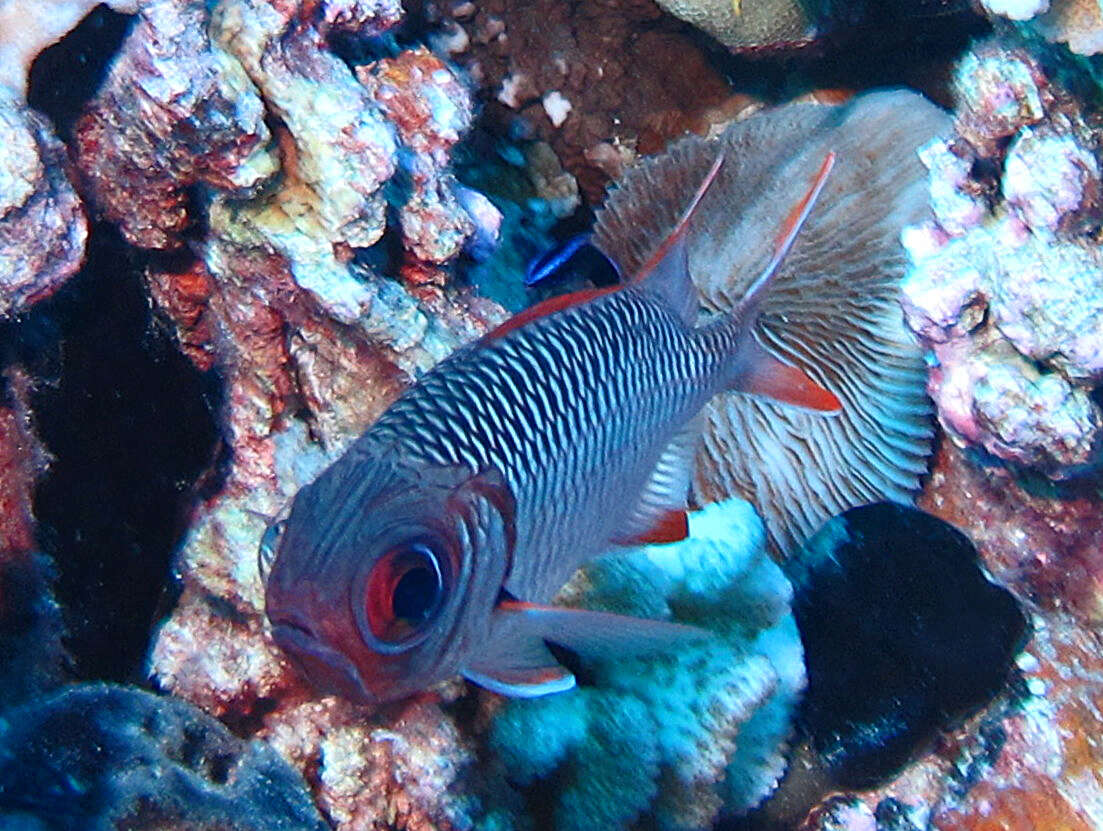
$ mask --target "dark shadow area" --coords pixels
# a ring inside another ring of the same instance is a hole
[[[93,226],[85,267],[54,297],[37,305],[32,313],[12,328],[14,359],[25,365],[37,381],[31,402],[38,436],[54,460],[35,491],[40,547],[54,559],[58,573],[57,598],[63,610],[76,673],[83,678],[128,679],[141,667],[158,601],[169,580],[171,558],[183,532],[201,474],[211,468],[220,442],[215,415],[221,407],[222,389],[215,373],[200,374],[179,351],[170,332],[156,323],[141,277],[142,263],[110,225]]]
[[[85,103],[94,96],[106,76],[110,65],[134,23],[136,16],[119,14],[101,5],[93,9],[78,26],[58,43],[41,52],[32,65],[29,75],[28,104],[51,119],[59,137],[65,142],[71,137],[73,126]]]
[[[725,75],[733,88],[779,104],[811,90],[832,89],[860,91],[874,88],[906,86],[918,90],[942,107],[951,107],[950,83],[953,64],[974,39],[990,33],[991,25],[960,3],[935,0],[917,3],[900,0],[880,0],[863,9],[851,25],[836,24],[832,32],[816,43],[788,52],[763,51],[750,55],[735,55],[707,35],[688,26],[685,34],[698,42]]]

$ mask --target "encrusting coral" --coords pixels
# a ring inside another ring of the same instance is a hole
[[[259,741],[246,742],[232,735],[224,725],[186,702],[127,687],[97,684],[71,686],[56,694],[0,715],[0,827],[60,831],[102,831],[156,829],[271,831],[322,831],[326,828],[300,778],[272,748]]]
[[[645,813],[659,829],[708,829],[720,814],[744,813],[770,792],[784,767],[783,748],[790,729],[790,715],[805,681],[800,640],[789,607],[791,589],[780,569],[766,556],[763,525],[747,502],[733,500],[712,505],[690,517],[690,536],[683,542],[616,553],[584,567],[559,596],[568,605],[692,623],[717,635],[675,654],[620,658],[584,656],[580,659],[588,684],[564,693],[534,700],[510,700],[493,718],[489,741],[515,784],[533,787],[554,804],[555,828],[628,828]]]
[[[1023,51],[991,42],[977,47],[960,62],[956,78],[958,102],[957,135],[931,144],[922,153],[928,167],[934,221],[908,231],[903,240],[913,262],[902,289],[907,320],[935,356],[929,387],[944,428],[959,443],[982,446],[987,452],[1062,480],[1096,466],[1103,450],[1103,415],[1090,393],[1103,379],[1103,254],[1091,234],[1103,188],[1097,156],[1097,140],[1068,94],[1048,79],[1035,59]],[[996,166],[998,183],[976,175],[982,162]]]

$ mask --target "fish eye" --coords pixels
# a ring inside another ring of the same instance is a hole
[[[417,541],[390,549],[373,567],[367,581],[365,602],[367,621],[373,635],[385,644],[401,644],[421,633],[440,608],[444,594],[444,583],[439,558],[430,546]]]

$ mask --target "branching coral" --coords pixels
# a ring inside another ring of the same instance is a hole
[[[709,828],[719,814],[744,812],[768,794],[784,766],[780,750],[788,734],[791,709],[805,681],[799,639],[789,609],[790,587],[781,573],[765,554],[763,527],[748,503],[736,500],[711,506],[691,518],[690,537],[683,542],[613,555],[585,567],[563,592],[569,604],[635,615],[677,619],[710,629],[718,637],[672,655],[626,658],[588,656],[582,659],[584,674],[592,682],[569,692],[532,701],[512,700],[494,717],[490,742],[516,784],[551,790],[557,828],[626,828],[646,813],[663,829]]]

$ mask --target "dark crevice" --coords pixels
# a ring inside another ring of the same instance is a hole
[[[29,75],[28,104],[51,119],[58,135],[66,141],[71,137],[73,125],[87,102],[96,94],[137,16],[120,14],[100,4],[88,14],[77,27],[56,44],[42,51],[32,64]]]
[[[36,430],[53,460],[34,493],[40,545],[57,562],[57,595],[66,617],[69,647],[77,673],[83,677],[133,681],[147,650],[151,623],[170,573],[171,556],[184,531],[201,477],[212,468],[220,442],[215,415],[223,404],[220,381],[215,373],[199,373],[178,350],[171,334],[156,324],[143,283],[141,256],[125,245],[114,228],[103,223],[92,228],[86,266],[56,296],[42,303],[15,328],[15,355],[24,357],[37,382],[32,401]]]

